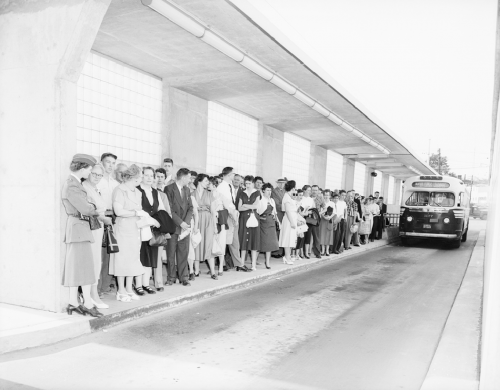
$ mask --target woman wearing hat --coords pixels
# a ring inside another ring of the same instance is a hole
[[[88,178],[93,166],[98,162],[91,155],[77,154],[73,157],[70,167],[71,174],[64,184],[62,190],[62,202],[68,216],[65,234],[66,252],[62,284],[70,289],[67,311],[70,316],[74,311],[83,315],[89,314],[94,317],[102,316],[93,303],[90,295],[91,287],[97,280],[91,244],[95,241],[87,218],[98,215],[95,205],[88,201],[88,195],[81,183],[82,178]],[[78,303],[78,287],[81,287],[84,300],[83,304]]]

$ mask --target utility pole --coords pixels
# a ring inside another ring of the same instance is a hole
[[[441,151],[439,147],[438,152],[438,172],[441,176]]]

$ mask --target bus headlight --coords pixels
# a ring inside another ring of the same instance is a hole
[[[450,219],[448,218],[444,218],[443,222],[447,224],[448,223],[450,222]]]
[[[410,222],[414,219],[410,216],[408,216],[407,219],[408,222]]]

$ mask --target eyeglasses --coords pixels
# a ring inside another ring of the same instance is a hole
[[[102,173],[101,175],[99,175],[93,172],[91,172],[92,176],[94,176],[96,178],[102,178],[103,177]]]

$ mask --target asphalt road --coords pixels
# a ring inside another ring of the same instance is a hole
[[[420,241],[412,247],[388,246],[232,293],[173,309],[107,330],[54,345],[7,354],[0,357],[0,389],[334,389],[384,389],[420,389],[463,276],[480,229],[485,229],[485,221],[472,221],[468,241],[458,249],[448,249],[438,242]]]

